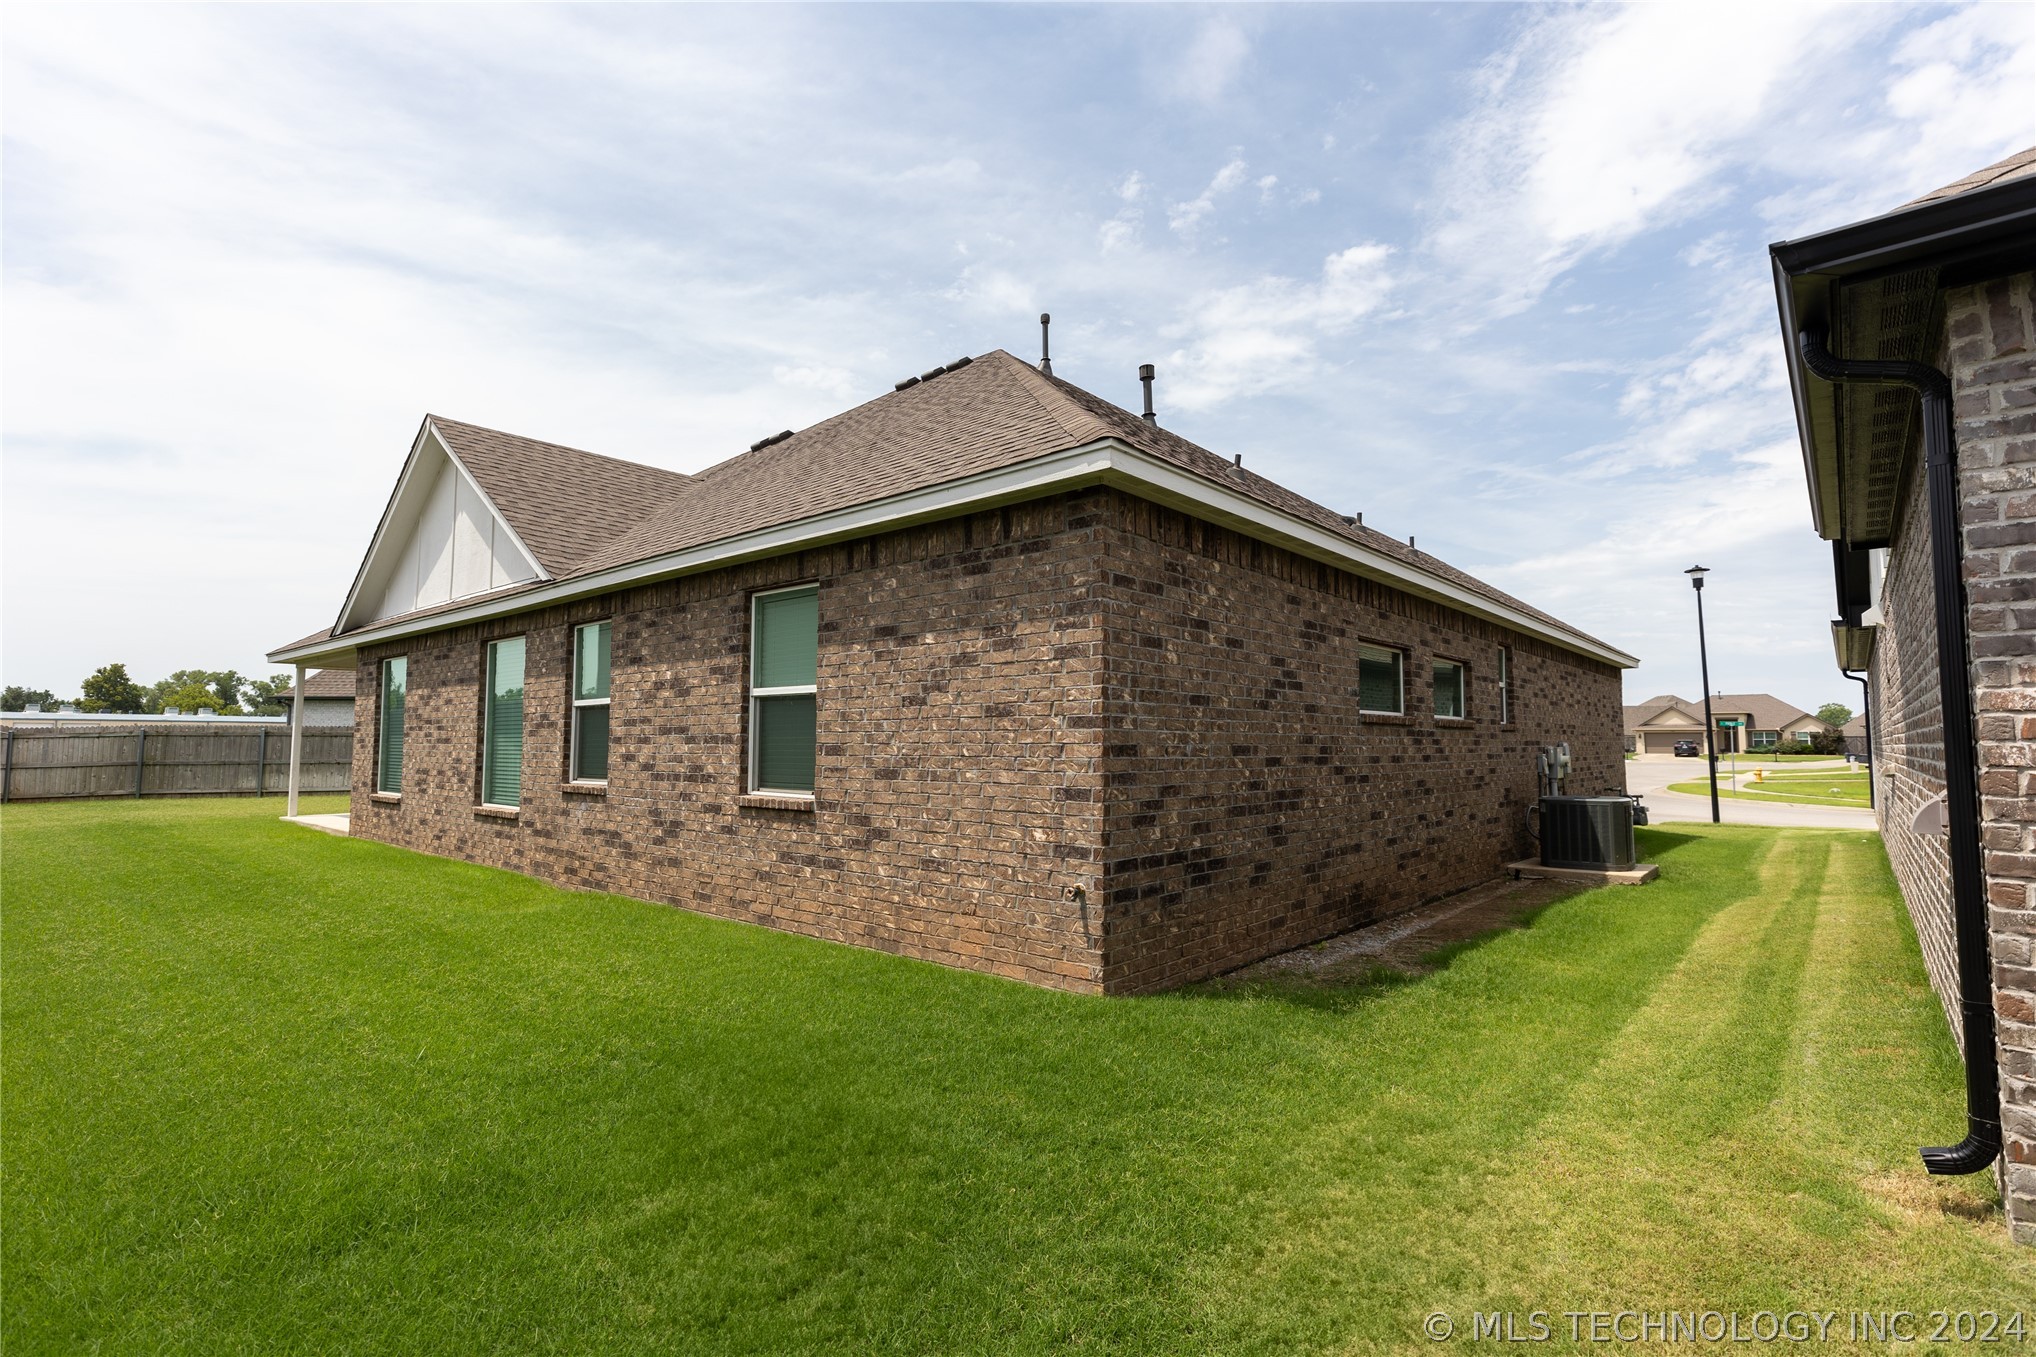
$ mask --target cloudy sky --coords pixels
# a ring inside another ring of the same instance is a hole
[[[331,621],[424,411],[688,471],[885,391],[900,376],[996,346],[1036,357],[1036,313],[1054,312],[1056,373],[1131,405],[1138,362],[1154,361],[1167,425],[1485,577],[1642,657],[1628,696],[1698,689],[1687,565],[1709,565],[1714,685],[1814,704],[1856,693],[1830,667],[1828,552],[1811,536],[1764,255],[1767,242],[1873,215],[2036,141],[2036,5],[1440,6],[230,7],[10,7],[4,21],[4,577],[0,679],[72,694],[91,668],[118,658],[145,682],[179,666],[266,672],[263,651]]]

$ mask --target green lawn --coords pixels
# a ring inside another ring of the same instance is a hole
[[[1868,834],[1697,827],[1641,832],[1659,883],[1575,895],[1512,929],[1441,955],[1428,973],[1343,987],[1223,986],[1134,1001],[1058,994],[278,825],[275,800],[9,806],[0,827],[0,1092],[5,1348],[25,1353],[1369,1352],[1414,1348],[1431,1310],[2008,1308],[2036,1294],[2036,1253],[2008,1245],[1989,1179],[1927,1180],[1914,1149],[1963,1133],[1958,1066],[1877,841]]]
[[[1725,769],[1721,769],[1720,797],[1866,808],[1870,804],[1868,777],[1864,771],[1801,771],[1768,773],[1758,782],[1743,777],[1738,788],[1728,787],[1722,779]],[[1671,784],[1667,790],[1693,795],[1709,796],[1708,780]]]

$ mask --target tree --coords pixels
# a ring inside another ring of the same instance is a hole
[[[160,713],[175,705],[183,715],[193,714],[201,708],[209,708],[219,715],[243,715],[238,699],[239,690],[246,681],[233,671],[220,672],[189,669],[177,671],[152,685],[147,694],[143,710],[150,713]]]
[[[140,685],[131,679],[123,663],[112,663],[103,666],[83,681],[80,707],[85,712],[136,713],[143,711],[148,694]]]
[[[29,705],[39,705],[43,711],[53,710],[58,704],[58,700],[50,690],[30,689],[16,685],[7,685],[0,693],[0,710],[21,712]]]
[[[240,705],[241,690],[248,682],[234,670],[211,673],[210,679],[217,701],[213,704],[222,711],[230,707],[238,709]]]
[[[1834,727],[1841,727],[1852,718],[1854,712],[1848,707],[1838,702],[1829,702],[1820,707],[1815,714],[1821,720]]]
[[[270,678],[250,680],[247,686],[246,702],[250,713],[255,715],[274,716],[283,714],[286,708],[284,697],[293,685],[293,677],[289,672],[273,674]]]
[[[175,706],[183,716],[197,714],[200,710],[210,708],[218,715],[237,715],[242,713],[237,705],[226,707],[221,705],[215,689],[204,683],[188,683],[182,687],[160,695],[161,711]]]
[[[144,710],[153,713],[159,713],[169,706],[178,706],[186,715],[202,705],[223,712],[227,706],[234,706],[237,713],[237,702],[222,703],[217,684],[223,678],[232,677],[237,698],[239,676],[228,671],[226,675],[197,669],[177,670],[150,687]],[[194,705],[188,701],[193,687],[205,690],[200,701]]]

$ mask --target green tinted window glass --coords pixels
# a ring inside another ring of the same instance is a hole
[[[1361,710],[1368,712],[1398,714],[1402,712],[1401,654],[1397,651],[1373,646],[1359,646],[1359,693]]]
[[[489,648],[488,691],[483,772],[483,801],[488,804],[513,807],[519,805],[523,748],[524,668],[524,641],[521,637],[492,643]]]
[[[607,777],[610,709],[606,704],[595,704],[575,708],[574,779],[584,781],[605,781]]]
[[[384,660],[382,674],[380,741],[376,790],[388,793],[400,793],[403,760],[407,682],[407,657]]]
[[[1433,666],[1434,710],[1438,717],[1462,718],[1465,714],[1464,680],[1465,672],[1463,666],[1455,662],[1437,661]]]
[[[576,631],[575,698],[580,700],[610,697],[610,622],[601,622],[580,627]]]
[[[806,589],[762,596],[756,600],[752,687],[760,689],[811,686],[817,683],[817,589]]]
[[[756,700],[756,784],[758,790],[812,792],[815,784],[816,698],[811,695],[761,697]]]

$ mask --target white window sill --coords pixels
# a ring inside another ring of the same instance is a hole
[[[738,797],[736,804],[740,807],[779,810],[810,813],[815,810],[815,797],[809,793],[781,792],[751,792]]]
[[[570,781],[560,785],[561,792],[572,795],[595,796],[605,796],[608,791],[608,783],[604,781]]]
[[[369,800],[373,803],[393,805],[398,804],[402,801],[402,794],[380,791],[370,792]]]
[[[474,813],[481,817],[514,820],[518,819],[520,815],[520,808],[502,806],[485,803],[474,807]]]

